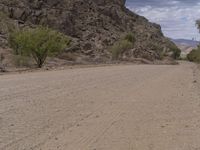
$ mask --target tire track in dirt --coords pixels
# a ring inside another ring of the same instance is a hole
[[[196,65],[189,63],[182,63],[176,66],[129,65],[79,69],[47,72],[40,72],[17,75],[2,76],[0,79],[0,84],[4,84],[0,87],[0,149],[11,150],[71,150],[108,150],[117,150],[148,149],[161,150],[177,149],[186,150],[200,147],[199,142],[200,128],[199,124],[200,118],[198,89],[194,84],[193,71]],[[180,145],[184,141],[188,143],[184,145]]]

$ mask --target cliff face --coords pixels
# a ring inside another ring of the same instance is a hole
[[[13,1],[1,0],[0,5],[0,10],[8,14],[11,19],[16,20],[20,26],[31,25],[47,25],[52,28],[56,29],[72,37],[77,42],[76,47],[72,50],[92,57],[101,56],[109,56],[108,46],[110,46],[123,35],[130,32],[133,33],[136,39],[135,48],[127,52],[126,53],[126,57],[144,57],[148,59],[158,59],[160,56],[154,45],[159,45],[159,48],[163,51],[168,51],[168,45],[172,43],[167,39],[162,34],[160,26],[156,24],[150,22],[146,19],[128,10],[125,6],[125,0],[17,0]]]

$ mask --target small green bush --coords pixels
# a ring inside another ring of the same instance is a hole
[[[2,53],[0,53],[0,63],[2,64],[5,58],[4,54]]]
[[[111,47],[112,59],[116,60],[120,58],[118,57],[125,52],[125,51],[130,49],[133,48],[133,43],[127,40],[121,40],[117,42]]]
[[[14,32],[10,35],[9,42],[11,47],[13,48],[16,55],[31,57],[34,59],[37,64],[37,65],[40,69],[43,65],[45,61],[48,56],[51,57],[55,56],[64,50],[70,43],[70,41],[68,37],[63,34],[53,30],[46,27],[36,27],[38,28],[30,29],[25,29],[21,31]]]
[[[174,59],[180,59],[181,54],[181,50],[172,42],[170,40],[166,42],[165,41],[165,46],[163,47],[164,55],[172,57]]]
[[[127,33],[129,34],[125,35],[124,40],[126,40],[130,42],[135,43],[136,40],[133,34],[131,33]]]
[[[172,55],[174,59],[179,59],[181,54],[181,50],[176,46],[172,46],[170,49],[171,52],[172,50],[173,54],[174,55]]]
[[[187,56],[187,58],[189,61],[196,62],[200,63],[200,49],[199,48],[197,49],[193,49]]]
[[[114,44],[110,49],[110,50],[112,54],[112,59],[115,60],[119,59],[120,55],[122,55],[125,51],[133,48],[134,46],[134,44],[136,40],[133,34],[131,33],[126,34],[121,40],[120,40],[115,43]]]

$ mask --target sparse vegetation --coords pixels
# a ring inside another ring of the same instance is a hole
[[[120,55],[121,55],[127,50],[129,50],[133,48],[135,41],[135,36],[134,38],[133,34],[129,34],[131,33],[128,34],[122,39],[118,41],[111,47],[112,59],[115,60],[119,59]]]
[[[46,27],[38,27],[34,29],[25,29],[21,31],[13,32],[10,36],[9,41],[10,45],[14,50],[15,55],[24,56],[33,58],[39,68],[41,68],[43,65],[47,57],[50,56],[50,57],[55,56],[61,52],[65,48],[70,44],[70,41],[68,37],[67,37],[63,34],[53,30]]]
[[[187,55],[187,59],[190,61],[200,63],[200,45],[198,45],[197,49],[194,49]],[[196,25],[198,29],[199,31],[200,29],[200,20],[198,20],[196,21]]]
[[[174,59],[179,59],[181,54],[181,50],[175,45],[173,45],[170,47],[170,51],[174,52],[173,53],[172,55]]]
[[[189,61],[196,62],[200,63],[200,47],[196,48],[198,49],[193,49],[187,56],[187,58]]]
[[[125,35],[124,40],[126,40],[130,42],[135,43],[136,40],[133,34],[131,33],[127,33],[129,34]]]
[[[175,59],[180,59],[181,53],[181,49],[178,48],[175,44],[170,42],[170,43],[167,44],[168,50],[170,52],[171,52],[170,56],[171,56]]]
[[[1,52],[0,55],[0,72],[5,72],[5,65],[4,67],[3,62],[5,58],[3,54]]]
[[[198,30],[200,30],[200,20],[199,18],[196,22],[196,27],[197,25]]]
[[[5,59],[5,57],[1,52],[0,55],[0,64],[2,64],[4,59]]]
[[[31,67],[32,61],[33,60],[26,56],[16,55],[15,55],[13,59],[13,62],[16,67]]]

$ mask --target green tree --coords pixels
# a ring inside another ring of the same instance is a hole
[[[169,42],[168,45],[169,51],[173,53],[172,54],[171,56],[175,59],[179,59],[181,55],[181,49],[180,49],[173,43]]]
[[[197,49],[193,49],[187,56],[187,59],[190,61],[194,62],[198,62],[199,64],[200,60],[200,48],[199,45]]]
[[[198,45],[197,48],[192,50],[187,56],[187,58],[189,61],[196,62],[200,63],[200,45]],[[197,28],[200,32],[200,20],[197,20],[196,23]]]
[[[11,47],[15,50],[15,54],[18,55],[24,56],[28,56],[33,58],[37,64],[37,65],[40,69],[43,65],[45,61],[48,56],[51,57],[55,56],[64,50],[70,43],[70,41],[68,37],[61,33],[53,30],[46,27],[36,27],[38,28],[30,29],[24,29],[24,30],[11,33],[10,36],[9,42]]]
[[[171,51],[173,52],[173,55],[172,55],[174,59],[179,59],[181,54],[181,50],[176,46],[172,46],[174,47],[171,47]]]
[[[200,30],[200,19],[198,20],[196,20],[196,25],[199,30]]]

